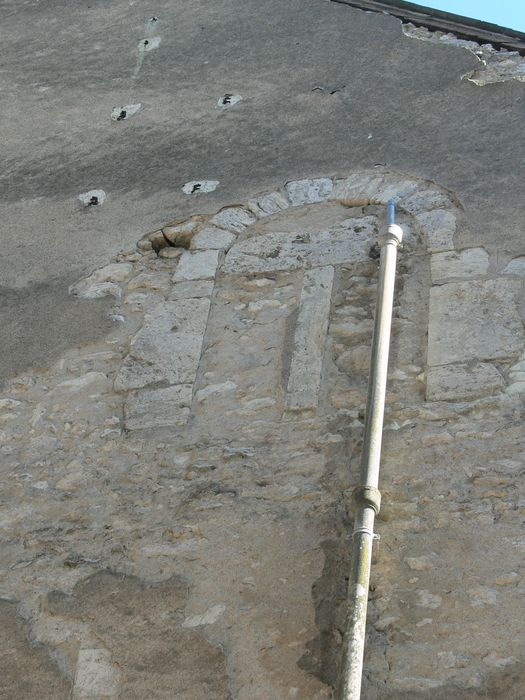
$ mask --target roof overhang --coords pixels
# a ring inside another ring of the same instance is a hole
[[[525,52],[525,33],[478,20],[398,0],[331,0],[334,2],[351,6],[364,10],[390,14],[400,19],[405,23],[412,23],[417,26],[422,26],[434,31],[440,31],[454,34],[459,38],[484,43],[490,43],[496,48],[503,48],[514,51]]]

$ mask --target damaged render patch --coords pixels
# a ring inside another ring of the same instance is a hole
[[[137,104],[129,104],[122,106],[118,107],[114,107],[111,114],[111,119],[115,121],[122,121],[129,118],[133,116],[141,110],[143,104],[139,103]]]
[[[78,198],[83,205],[87,207],[97,206],[103,204],[106,198],[106,194],[104,190],[98,189],[94,189],[78,195]]]
[[[201,180],[199,181],[192,181],[188,182],[182,187],[182,191],[186,194],[208,193],[214,191],[219,184],[219,181],[211,180]]]
[[[483,66],[463,76],[463,77],[479,86],[512,80],[517,80],[525,82],[525,57],[516,52],[503,49],[497,50],[490,44],[479,44],[473,41],[460,39],[453,34],[439,31],[431,31],[424,27],[419,27],[409,23],[402,23],[402,30],[404,35],[411,38],[438,44],[445,44],[457,46],[465,49],[474,54]]]

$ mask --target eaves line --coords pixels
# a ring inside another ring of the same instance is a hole
[[[364,10],[389,14],[398,18],[404,23],[410,22],[417,26],[425,27],[432,31],[440,31],[453,34],[459,38],[482,43],[490,43],[497,49],[506,49],[525,53],[525,33],[478,20],[398,0],[332,0],[330,1]]]

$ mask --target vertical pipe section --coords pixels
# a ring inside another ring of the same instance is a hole
[[[343,658],[337,700],[360,700],[369,584],[375,518],[380,508],[381,495],[378,487],[384,411],[396,266],[397,249],[402,240],[403,231],[395,222],[395,204],[391,199],[388,203],[387,218],[388,223],[385,233],[380,236],[381,254],[374,328],[371,355],[364,437],[361,464],[360,483],[353,495],[356,506],[356,512],[354,524],[351,569],[348,587],[348,604],[346,628],[343,650]]]

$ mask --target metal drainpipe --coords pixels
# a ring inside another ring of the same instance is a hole
[[[351,566],[348,588],[348,607],[341,674],[337,700],[360,700],[369,584],[375,517],[380,508],[381,496],[378,486],[383,423],[396,266],[397,249],[402,240],[403,231],[395,222],[395,203],[391,199],[388,203],[387,226],[385,234],[380,235],[381,253],[374,328],[371,353],[368,392],[361,467],[360,483],[353,495],[356,506],[356,512],[354,524]]]

